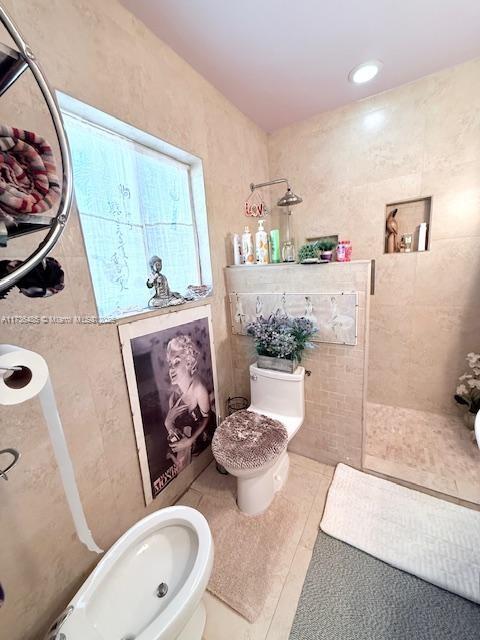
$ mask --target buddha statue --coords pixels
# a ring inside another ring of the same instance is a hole
[[[162,269],[162,260],[157,256],[153,256],[150,260],[150,268],[152,272],[149,277],[146,283],[147,287],[155,289],[155,293],[149,301],[148,306],[154,308],[160,308],[184,303],[185,299],[178,293],[171,291],[166,276],[161,273]]]

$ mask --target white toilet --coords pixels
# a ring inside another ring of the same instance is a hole
[[[293,374],[260,368],[253,364],[250,369],[251,404],[247,410],[279,421],[285,428],[287,433],[280,450],[266,462],[254,467],[250,464],[247,468],[238,468],[238,465],[228,463],[218,450],[213,447],[214,454],[218,461],[229,473],[237,478],[237,503],[240,510],[249,515],[259,514],[268,508],[276,492],[282,488],[288,478],[289,461],[287,450],[287,445],[303,423],[305,410],[304,385],[305,369],[299,366]],[[229,418],[234,421],[235,413]]]
[[[136,523],[108,551],[74,597],[67,608],[51,627],[46,640],[201,640],[206,620],[205,608],[202,599],[213,567],[213,542],[208,524],[202,514],[190,507],[174,506],[157,511]]]

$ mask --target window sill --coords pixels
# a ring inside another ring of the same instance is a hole
[[[213,295],[206,296],[207,297],[192,301],[186,302],[184,304],[155,309],[148,308],[144,310],[132,312],[132,313],[120,318],[115,319],[115,324],[120,325],[131,323],[143,319],[166,314],[179,312],[183,310],[207,305],[212,303],[214,299]]]

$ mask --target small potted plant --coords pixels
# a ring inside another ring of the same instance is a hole
[[[261,317],[247,325],[247,334],[253,337],[258,356],[257,367],[284,371],[293,373],[301,359],[302,352],[306,348],[314,348],[311,339],[317,329],[312,321],[304,317],[292,317],[278,313],[266,318]]]
[[[318,262],[319,249],[316,243],[307,243],[300,248],[298,252],[298,261],[302,264],[307,264],[314,263]]]
[[[336,242],[332,240],[325,239],[318,242],[317,245],[320,255],[320,259],[323,260],[332,261],[333,253],[336,246]]]
[[[480,411],[480,354],[471,352],[467,354],[466,359],[468,364],[469,370],[459,378],[459,383],[454,398],[458,404],[465,406],[467,410],[464,414],[464,419],[465,423],[469,429],[473,430],[474,428],[476,414]]]

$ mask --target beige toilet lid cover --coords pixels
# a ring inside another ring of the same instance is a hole
[[[246,410],[236,412],[227,418],[218,426],[213,437],[212,444],[213,454],[218,463],[228,468],[237,469],[252,469],[263,466],[278,457],[286,448],[288,441],[288,432],[282,423],[269,417]]]

